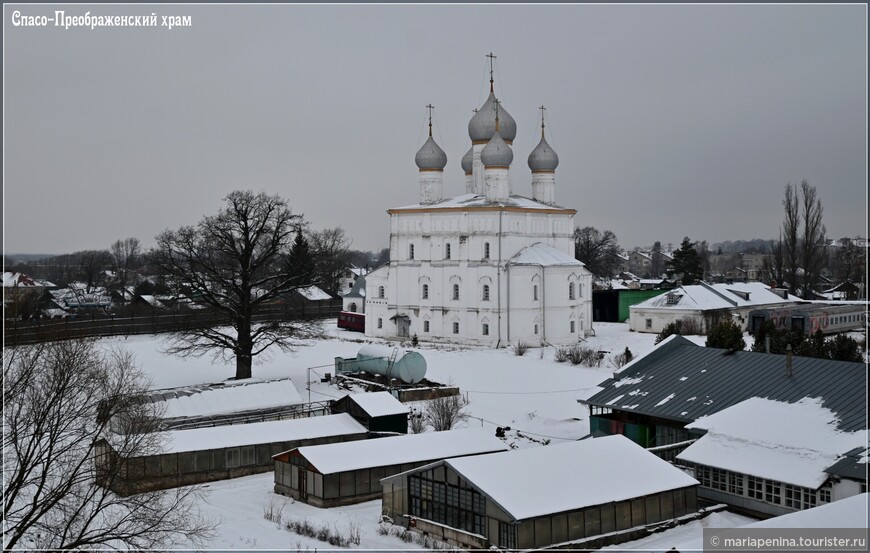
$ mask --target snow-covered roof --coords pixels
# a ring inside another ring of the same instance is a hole
[[[383,390],[382,392],[376,392],[349,394],[345,396],[353,401],[372,417],[377,417],[408,413],[409,409],[391,394]]]
[[[3,272],[3,287],[28,287],[33,288],[41,286],[38,282],[25,274],[16,272]]]
[[[546,244],[539,242],[522,249],[507,262],[511,265],[575,266],[581,267],[585,265],[573,257],[560,250]]]
[[[303,288],[299,288],[295,291],[307,299],[311,301],[329,300],[333,298],[327,293],[318,287],[313,285],[308,287]]]
[[[795,403],[790,403],[754,397],[688,424],[685,428],[708,431],[705,435],[678,455],[677,459],[814,489],[822,485],[828,477],[824,470],[834,464],[839,456],[867,442],[867,431],[844,432],[837,429],[839,421],[834,412],[823,406],[820,398],[805,398]]]
[[[152,401],[161,402],[165,407],[162,418],[194,417],[243,412],[258,409],[266,409],[300,404],[304,402],[293,383],[290,379],[271,381],[259,381],[247,379],[243,381],[223,383],[219,385],[189,387],[158,391],[151,396]]]
[[[812,508],[791,513],[756,522],[744,526],[741,528],[867,528],[868,504],[870,497],[867,492],[857,495]]]
[[[490,432],[475,428],[449,431],[434,432],[322,445],[301,447],[296,450],[302,455],[322,474],[331,474],[365,468],[415,463],[438,460],[446,458],[504,451],[510,449]]]
[[[163,444],[163,453],[174,453],[233,447],[300,440],[342,435],[366,433],[366,428],[345,413],[334,415],[254,423],[170,431],[159,433]]]
[[[164,304],[157,297],[153,295],[141,294],[139,297],[145,302],[152,307],[157,308],[163,308]]]
[[[720,284],[703,284],[681,286],[667,293],[644,301],[630,307],[631,310],[639,309],[660,308],[686,310],[702,310],[725,309],[787,303],[798,301],[797,297],[789,295],[788,299],[784,299],[776,293],[770,290],[769,286],[760,282]],[[678,301],[673,301],[672,297],[678,297]]]
[[[573,442],[449,460],[445,462],[509,513],[514,519],[519,520],[640,497],[665,491],[697,485],[697,480],[621,435],[614,435]]]
[[[545,210],[550,211],[557,210],[575,212],[562,207],[544,204],[522,196],[512,195],[508,199],[490,200],[483,194],[465,194],[452,198],[448,198],[433,204],[415,204],[391,209],[389,212],[405,210],[414,210],[423,209],[428,210],[474,208],[483,207],[501,207]]]

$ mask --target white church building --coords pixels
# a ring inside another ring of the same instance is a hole
[[[466,176],[466,193],[453,198],[443,197],[443,173],[448,156],[433,140],[430,112],[429,138],[415,156],[419,172],[420,203],[390,209],[390,262],[366,275],[366,335],[389,338],[417,336],[420,341],[440,341],[503,347],[523,342],[531,345],[576,343],[592,325],[592,275],[574,256],[573,230],[575,210],[557,206],[555,197],[558,157],[544,138],[543,119],[541,139],[527,159],[532,172],[531,198],[515,194],[511,177],[512,143],[517,133],[516,123],[495,97],[492,77],[489,97],[469,122],[468,129],[472,144],[461,163]]]

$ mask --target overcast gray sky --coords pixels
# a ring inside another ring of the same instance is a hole
[[[4,5],[4,252],[61,253],[108,246],[117,239],[135,235],[148,247],[160,230],[194,223],[217,210],[228,191],[247,188],[280,194],[317,229],[342,225],[360,250],[387,247],[390,223],[385,209],[419,201],[415,153],[425,139],[426,103],[435,104],[436,140],[446,152],[445,196],[465,192],[460,160],[470,144],[466,124],[488,93],[487,51],[496,53],[496,93],[518,124],[512,171],[515,194],[532,195],[526,158],[539,138],[538,105],[546,104],[548,140],[560,157],[556,186],[557,203],[577,210],[575,224],[613,230],[624,247],[679,242],[683,236],[711,241],[777,237],[784,185],[806,178],[820,193],[829,237],[866,234],[867,188],[867,8],[863,5],[731,5],[225,6],[64,6],[66,15],[190,15],[191,28],[78,28],[13,26],[12,13],[54,16],[54,6]]]

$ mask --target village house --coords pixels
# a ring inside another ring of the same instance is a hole
[[[757,516],[777,516],[850,497],[866,491],[866,459],[861,482],[850,473],[850,478],[841,478],[829,472],[836,463],[840,465],[834,472],[846,472],[839,460],[847,454],[867,445],[867,430],[844,432],[837,428],[837,416],[823,405],[820,399],[807,397],[793,403],[754,397],[685,425],[690,432],[704,434],[676,457],[676,463],[691,467],[700,484],[698,496],[712,503],[724,503]]]
[[[638,332],[659,333],[668,325],[680,320],[687,327],[694,329],[691,333],[705,334],[716,324],[723,321],[733,321],[745,330],[749,327],[749,311],[760,308],[789,305],[800,299],[790,295],[785,290],[773,289],[762,283],[709,284],[701,282],[694,285],[684,285],[657,296],[631,306],[629,310],[630,330]]]
[[[390,210],[390,263],[366,274],[366,336],[386,338],[417,336],[419,340],[456,342],[503,347],[520,342],[534,344],[574,344],[592,327],[591,274],[574,256],[574,209],[557,206],[555,172],[560,160],[545,139],[542,119],[541,139],[527,159],[532,173],[531,198],[516,194],[511,169],[514,156],[511,145],[518,131],[515,121],[493,94],[492,77],[489,97],[467,126],[472,144],[460,163],[466,175],[465,194],[446,199],[443,192],[443,173],[448,157],[432,138],[430,113],[430,135],[414,158],[419,169],[420,202]]]
[[[393,522],[427,534],[457,547],[477,549],[532,549],[562,544],[582,549],[594,549],[602,545],[635,539],[637,535],[627,531],[661,523],[695,512],[698,481],[622,436],[605,437],[491,454],[443,460],[383,479],[383,514]]]
[[[681,336],[673,335],[660,343],[650,352],[614,372],[613,377],[601,383],[602,390],[579,402],[589,407],[591,434],[596,435],[623,434],[642,446],[659,448],[658,456],[673,460],[697,435],[684,427],[702,417],[713,414],[753,397],[765,397],[771,400],[794,403],[806,398],[820,398],[825,408],[836,414],[838,430],[855,433],[866,428],[867,421],[865,408],[867,395],[866,364],[795,356],[790,363],[785,355],[701,347]],[[755,424],[766,424],[762,417]]]

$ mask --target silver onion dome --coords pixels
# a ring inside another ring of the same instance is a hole
[[[428,138],[428,139],[415,155],[415,162],[419,169],[424,170],[443,170],[447,163],[447,157],[445,153],[437,144],[431,135]]]
[[[473,116],[468,125],[469,135],[472,141],[477,143],[489,141],[492,138],[496,128],[496,99],[492,91],[486,101],[477,113]],[[501,104],[498,108],[499,131],[503,140],[512,142],[516,136],[517,132],[516,122]]]
[[[473,148],[472,146],[461,159],[461,166],[465,174],[471,174],[473,171]]]
[[[528,166],[533,172],[538,171],[554,171],[557,167],[559,163],[558,155],[554,151],[542,135],[540,142],[532,151],[528,158]]]
[[[511,149],[502,138],[499,132],[495,132],[490,140],[481,152],[481,161],[485,167],[508,167],[513,160],[513,153]]]

